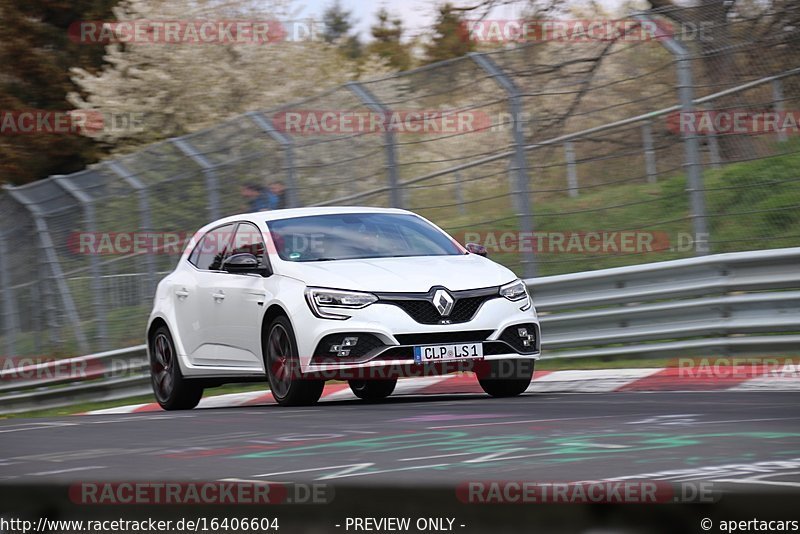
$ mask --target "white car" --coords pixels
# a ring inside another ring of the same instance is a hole
[[[268,379],[274,399],[281,405],[307,405],[318,401],[326,379],[347,380],[356,396],[370,401],[390,396],[399,376],[419,376],[466,369],[475,371],[482,388],[492,396],[516,396],[528,389],[540,350],[540,326],[526,286],[510,270],[484,257],[486,249],[474,244],[461,245],[434,224],[406,210],[359,207],[291,209],[243,214],[224,218],[202,227],[192,238],[176,268],[159,283],[146,332],[153,387],[158,403],[165,409],[190,409],[197,405],[205,388],[233,382]]]

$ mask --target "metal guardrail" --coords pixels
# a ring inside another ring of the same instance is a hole
[[[61,359],[33,365],[5,366],[0,373],[0,414],[10,414],[72,406],[83,403],[108,401],[145,395],[151,392],[146,355],[146,345],[138,345],[132,347],[73,358]],[[25,363],[24,357],[19,363]]]
[[[800,247],[717,255],[526,280],[533,293],[542,326],[544,358],[561,358],[628,356],[640,357],[719,353],[797,351],[800,346]]]
[[[671,355],[794,352],[800,347],[800,247],[725,254],[525,280],[532,291],[542,326],[544,359],[592,357],[646,357]],[[150,392],[144,344],[128,348],[0,372],[0,414],[64,407],[81,403],[126,398]],[[73,376],[56,372],[56,367],[76,370]],[[37,378],[27,380],[23,377],[32,374]]]

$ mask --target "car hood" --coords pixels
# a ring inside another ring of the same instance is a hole
[[[498,286],[514,280],[516,276],[512,271],[486,258],[472,254],[454,256],[437,256],[341,260],[320,262],[293,262],[279,261],[276,271],[280,274],[301,280],[310,286],[377,292],[426,292],[433,286],[443,286],[453,291]]]

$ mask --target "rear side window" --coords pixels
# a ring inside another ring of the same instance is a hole
[[[199,269],[204,270],[219,270],[223,259],[228,248],[236,224],[228,224],[219,227],[205,234],[193,251],[188,260]]]

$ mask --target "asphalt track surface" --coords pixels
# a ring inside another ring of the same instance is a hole
[[[631,393],[593,394],[528,394],[512,399],[496,399],[474,394],[395,397],[377,405],[356,401],[331,402],[307,408],[282,408],[277,405],[116,415],[98,415],[0,421],[0,483],[59,483],[90,480],[210,480],[231,479],[296,482],[327,481],[337,486],[349,484],[402,487],[450,486],[472,480],[574,481],[614,479],[647,479],[677,482],[707,480],[735,489],[781,488],[796,491],[800,488],[800,392],[707,392]]]

